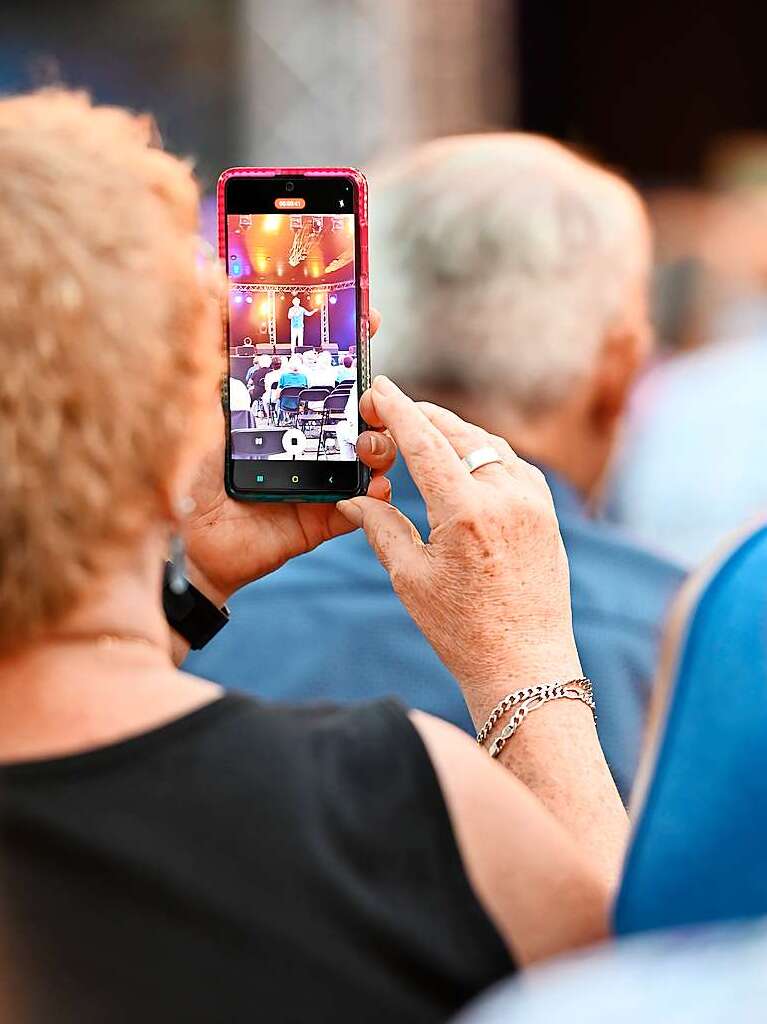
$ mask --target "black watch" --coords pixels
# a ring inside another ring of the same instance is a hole
[[[170,587],[170,580],[173,569],[171,562],[166,561],[163,583],[163,607],[169,626],[188,642],[193,650],[201,649],[229,622],[230,614],[228,607],[219,608],[188,580],[186,588],[182,593],[177,593]]]

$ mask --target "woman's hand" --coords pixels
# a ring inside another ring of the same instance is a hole
[[[507,442],[434,405],[414,403],[390,381],[379,376],[361,401],[361,413],[371,425],[389,428],[425,501],[431,530],[426,544],[399,510],[371,496],[339,502],[339,508],[352,524],[363,527],[374,550],[391,577],[393,587],[435,650],[462,686],[474,719],[479,725],[500,697],[517,688],[558,678],[571,679],[582,675],[572,631],[568,567],[551,496],[542,474],[516,456]],[[469,473],[461,457],[483,446],[493,446],[502,460]]]
[[[184,534],[192,580],[214,602],[222,604],[240,587],[277,569],[289,559],[312,549],[324,541],[351,531],[355,527],[332,504],[288,503],[247,503],[234,501],[226,493],[223,479],[225,426],[222,414],[219,444],[204,460],[191,494],[196,506],[186,523]],[[392,465],[396,456],[395,444],[386,434],[369,431],[360,435],[357,446],[358,457],[374,471],[368,494],[384,504],[390,499],[391,485],[383,475]],[[374,312],[371,316],[371,335],[376,331],[381,318]]]
[[[225,424],[222,417],[220,446],[206,457],[191,493],[196,508],[187,521],[184,532],[187,554],[192,564],[191,579],[215,603],[222,604],[240,587],[277,569],[291,558],[309,551],[324,541],[349,532],[354,528],[333,504],[287,503],[247,503],[235,501],[226,494],[223,481]],[[384,434],[369,431],[360,435],[357,446],[358,457],[374,471],[368,494],[385,503],[391,498],[391,488],[384,474],[391,466],[396,456],[394,442]]]

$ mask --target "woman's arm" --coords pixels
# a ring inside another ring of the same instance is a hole
[[[518,963],[527,965],[578,947],[599,942],[609,935],[609,913],[612,900],[611,867],[598,867],[589,852],[561,822],[514,774],[490,759],[467,735],[453,725],[416,711],[410,716],[428,751],[443,792],[466,873],[478,898]],[[618,858],[605,849],[605,861],[611,866]]]

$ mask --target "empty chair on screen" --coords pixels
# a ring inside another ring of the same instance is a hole
[[[286,429],[272,428],[252,428],[231,430],[232,455],[236,458],[261,459],[267,459],[275,455],[284,454],[285,450],[283,443]]]

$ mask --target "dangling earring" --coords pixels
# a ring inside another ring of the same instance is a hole
[[[185,546],[182,535],[175,532],[171,535],[169,547],[169,560],[168,585],[173,594],[180,595],[185,593],[188,588],[188,582],[185,572]]]
[[[179,531],[175,531],[171,534],[169,546],[169,558],[168,585],[173,594],[180,595],[185,593],[189,585],[186,575],[185,554],[185,546],[183,538]],[[188,496],[178,501],[178,516],[180,520],[186,517],[194,508],[194,500]]]

